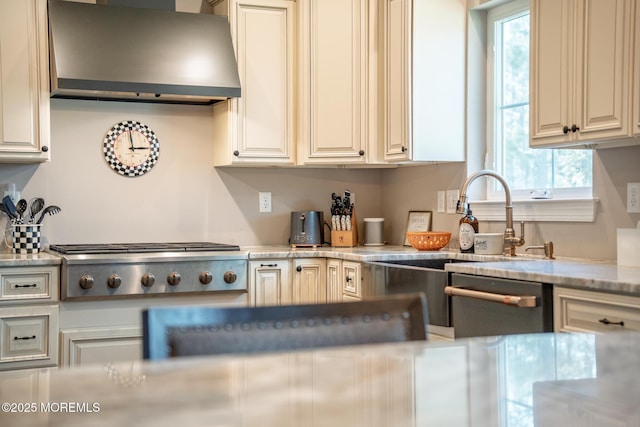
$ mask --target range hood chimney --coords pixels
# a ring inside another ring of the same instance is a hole
[[[51,98],[63,98],[197,104],[209,104],[241,95],[240,83],[227,18],[220,16],[138,7],[81,3],[59,0],[49,0],[50,61]]]

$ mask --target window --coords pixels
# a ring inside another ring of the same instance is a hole
[[[530,25],[528,1],[517,0],[490,10],[487,15],[487,119],[488,124],[486,168],[494,170],[504,177],[510,186],[513,199],[531,199],[534,191],[539,194],[552,194],[553,199],[592,197],[592,151],[577,149],[529,149],[529,31]],[[503,188],[494,180],[487,190],[487,199],[504,199]]]

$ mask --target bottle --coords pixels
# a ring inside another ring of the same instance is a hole
[[[472,211],[467,206],[467,211],[464,217],[460,219],[459,224],[459,239],[460,251],[464,253],[474,253],[474,239],[475,235],[479,230],[479,224],[477,219],[472,215]]]

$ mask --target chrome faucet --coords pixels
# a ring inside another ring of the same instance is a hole
[[[460,214],[466,214],[468,210],[468,201],[467,190],[470,184],[477,178],[481,176],[489,176],[493,177],[499,181],[503,187],[506,198],[505,202],[506,214],[506,228],[504,234],[504,256],[516,256],[515,247],[524,245],[524,220],[521,224],[521,233],[520,237],[516,237],[513,227],[513,210],[510,189],[507,183],[503,177],[495,172],[490,170],[480,170],[469,176],[463,186],[460,192],[460,198],[457,203],[456,212]]]

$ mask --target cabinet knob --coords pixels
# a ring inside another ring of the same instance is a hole
[[[566,126],[563,126],[562,131],[565,135],[566,134],[568,133],[570,129],[569,127],[565,125]]]
[[[302,270],[302,266],[297,266],[296,269],[297,272],[301,272]]]
[[[571,128],[571,131],[574,133],[579,130],[580,130],[579,126],[578,128],[574,123]]]
[[[407,147],[403,146],[402,146],[401,150],[403,153],[407,151]]]
[[[42,146],[41,150],[43,151],[41,152],[47,152],[49,151],[49,147],[47,146]]]
[[[238,155],[239,157],[239,152],[240,151],[236,150],[233,152],[233,155],[237,157]]]
[[[359,155],[362,156],[366,153],[365,152],[364,150],[359,150]]]
[[[347,283],[353,280],[352,279],[350,276],[346,276],[345,280]]]

